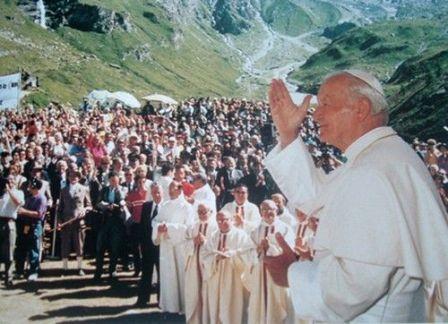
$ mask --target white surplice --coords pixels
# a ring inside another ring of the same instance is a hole
[[[187,237],[186,256],[187,256],[185,272],[185,307],[186,323],[206,323],[202,318],[203,309],[202,305],[207,302],[204,298],[203,289],[203,268],[200,255],[201,250],[211,236],[217,229],[216,221],[209,220],[208,222],[202,222],[198,221],[187,230]],[[197,236],[200,231],[205,237],[205,241],[202,246],[195,246],[193,240]]]
[[[202,203],[203,204],[212,210],[212,216],[213,218],[216,213],[216,195],[208,184],[205,184],[204,186],[195,190],[193,194],[194,202],[194,209],[197,210],[197,206]]]
[[[433,181],[423,163],[412,149],[389,127],[379,127],[366,134],[353,143],[346,151],[347,162],[328,176],[316,168],[305,145],[299,138],[282,150],[277,146],[264,162],[282,191],[293,204],[309,215],[318,210],[316,215],[320,220],[314,243],[316,254],[314,262],[296,262],[289,268],[289,282],[296,312],[303,317],[322,321],[392,321],[399,322],[424,321],[422,281],[437,281],[448,279],[448,230],[447,217]]]
[[[297,221],[296,219],[289,211],[286,207],[284,207],[283,212],[277,216],[279,220],[285,223],[294,229],[297,225]]]
[[[273,281],[263,262],[264,255],[259,253],[254,249],[252,255],[252,262],[245,275],[245,282],[250,293],[248,313],[248,323],[251,324],[265,323],[263,324],[278,323],[294,323],[294,311],[289,297],[288,288],[278,286]],[[266,253],[267,256],[276,256],[282,253],[282,250],[278,244],[275,237],[275,233],[281,233],[292,249],[294,242],[294,233],[290,226],[277,219],[270,225],[262,221],[258,228],[253,231],[250,236],[256,246],[260,245],[261,241],[265,238],[269,241],[269,247]]]
[[[244,270],[249,260],[250,252],[254,246],[246,232],[233,226],[228,233],[223,234],[217,229],[201,250],[201,256],[204,267],[203,277],[205,286],[204,293],[204,299],[208,302],[204,305],[203,316],[204,322],[213,324],[224,323],[242,323],[245,310],[245,295],[248,296],[241,279]],[[218,260],[218,255],[220,250],[226,250],[230,257],[224,259]]]
[[[152,239],[155,245],[160,244],[160,307],[162,311],[174,313],[183,313],[185,304],[184,297],[184,284],[187,229],[193,222],[193,211],[191,206],[182,195],[176,199],[169,200],[160,206],[158,214],[153,221],[153,226]],[[162,236],[158,235],[158,225],[166,224],[168,232]]]
[[[221,210],[226,211],[230,213],[230,215],[235,215],[242,206],[243,210],[243,215],[244,223],[242,229],[248,234],[249,234],[258,227],[259,223],[260,225],[261,218],[258,207],[254,204],[248,201],[246,201],[243,205],[239,206],[235,201],[232,201],[223,206]]]

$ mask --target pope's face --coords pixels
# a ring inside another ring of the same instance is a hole
[[[314,118],[320,127],[320,139],[327,143],[335,146],[344,151],[350,143],[350,139],[352,138],[353,126],[356,125],[355,112],[352,108],[356,103],[355,98],[350,94],[346,77],[342,76],[337,76],[326,81],[321,87],[318,94],[318,105],[314,114]]]

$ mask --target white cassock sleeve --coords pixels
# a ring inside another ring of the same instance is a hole
[[[261,220],[261,217],[257,207],[254,205],[252,209],[251,207],[250,213],[247,218],[244,219],[243,228],[243,229],[246,233],[250,233],[254,231],[259,225]]]
[[[307,261],[297,262],[291,265],[288,271],[288,280],[295,311],[301,318],[322,321],[349,321],[365,311],[387,292],[390,278],[396,268],[362,263],[339,258],[329,255],[318,261],[311,262]]]
[[[325,175],[322,170],[316,168],[307,148],[300,137],[298,138],[282,150],[278,144],[268,155],[264,162],[267,168],[273,177],[275,181],[281,190],[286,196],[292,206],[301,206],[302,204],[315,197],[320,190]]]

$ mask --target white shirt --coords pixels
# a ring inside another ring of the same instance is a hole
[[[195,190],[193,194],[194,202],[194,207],[195,213],[197,210],[197,206],[201,203],[202,203],[212,210],[213,216],[213,218],[216,212],[216,196],[212,189],[210,188],[209,184],[205,184],[204,186]]]
[[[19,205],[16,205],[12,200],[10,196],[6,191],[2,198],[0,198],[0,217],[6,217],[14,219],[17,219],[17,212],[20,207],[23,206],[24,202],[24,195],[23,191],[16,189],[11,189],[11,190],[13,194],[19,201]]]
[[[267,166],[280,188],[296,207],[308,214],[316,213],[320,220],[314,243],[316,251],[315,262],[295,262],[289,269],[289,280],[296,311],[304,317],[324,321],[368,320],[405,322],[413,320],[423,321],[423,297],[421,293],[422,281],[448,279],[448,231],[447,218],[433,181],[422,162],[411,148],[388,127],[379,127],[362,136],[346,150],[347,163],[328,176],[316,169],[307,150],[300,138],[281,151],[277,147],[265,161]],[[295,167],[300,162],[301,168]]]

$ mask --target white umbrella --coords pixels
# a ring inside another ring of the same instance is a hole
[[[109,91],[105,90],[92,90],[87,96],[88,101],[90,102],[94,102],[98,101],[102,104],[104,103],[111,94]]]
[[[115,100],[121,102],[122,104],[131,108],[140,108],[141,106],[140,102],[131,94],[126,92],[120,91],[112,93],[108,96],[109,101],[110,100]]]
[[[143,99],[149,101],[161,102],[162,103],[172,105],[176,105],[179,103],[172,98],[165,95],[157,94],[153,94],[142,98]]]

